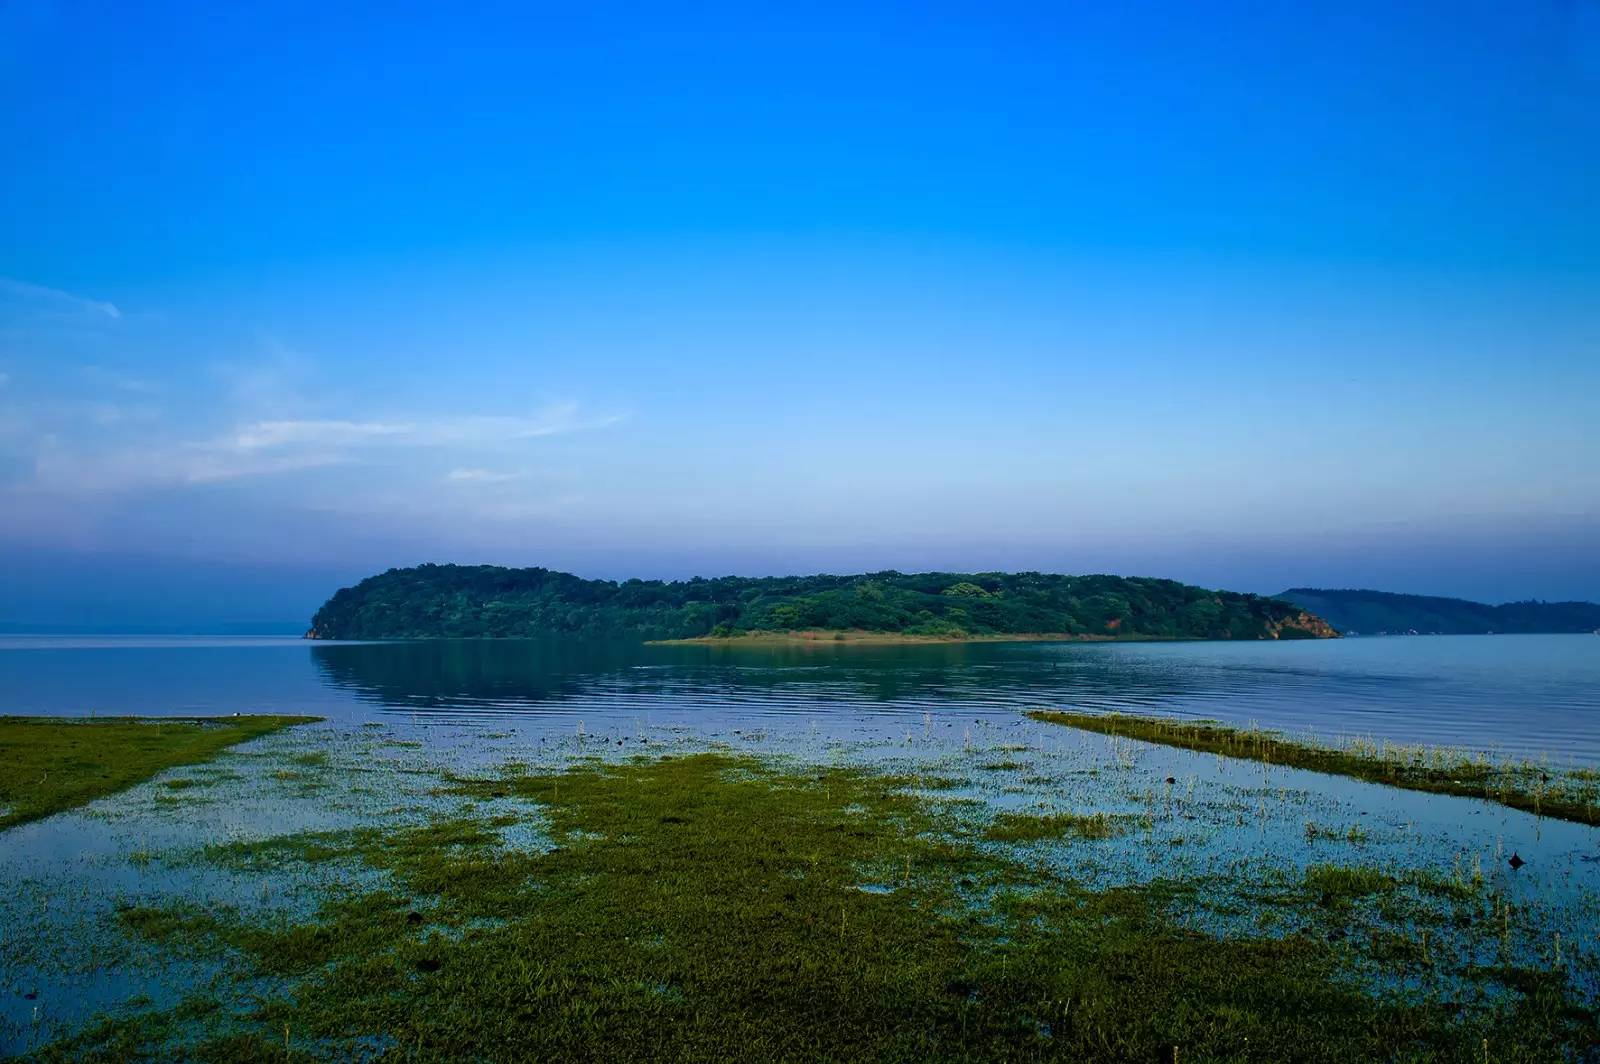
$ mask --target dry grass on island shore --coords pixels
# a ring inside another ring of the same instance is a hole
[[[648,641],[648,645],[717,645],[740,646],[815,645],[901,645],[1030,642],[1081,642],[1150,641],[1150,637],[1123,637],[1104,635],[1057,633],[948,634],[934,635],[858,630],[805,629],[788,631],[754,631],[725,636],[705,636],[677,639]]]

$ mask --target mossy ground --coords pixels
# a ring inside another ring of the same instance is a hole
[[[0,716],[0,830],[81,805],[132,786],[168,768],[207,761],[227,747],[317,718],[279,715],[257,715],[222,718],[102,718],[89,720]],[[195,784],[193,780],[172,780],[168,787],[176,791]]]
[[[1035,838],[1012,821],[952,815],[940,801],[912,795],[918,778],[714,752],[446,780],[439,790],[456,804],[427,822],[388,829],[294,836],[209,851],[217,863],[356,861],[384,873],[383,883],[331,893],[312,919],[261,919],[173,904],[124,909],[122,924],[178,953],[232,956],[265,989],[255,1001],[197,996],[170,1010],[114,1018],[38,1054],[45,1059],[158,1059],[269,1060],[385,1056],[400,1060],[1000,1060],[1473,1060],[1526,1061],[1574,1058],[1600,1051],[1600,1033],[1558,972],[1501,972],[1508,989],[1492,1007],[1470,1010],[1432,997],[1381,993],[1348,976],[1342,953],[1318,935],[1291,933],[1267,939],[1185,929],[1168,915],[1178,883],[1093,891],[1002,838]],[[1397,879],[1366,869],[1323,866],[1280,888],[1296,907],[1383,905],[1404,894]],[[532,821],[549,846],[507,846],[508,833]],[[1403,963],[1419,963],[1403,936],[1378,941]]]
[[[1336,747],[1296,739],[1257,728],[1238,728],[1214,722],[1113,713],[1089,713],[1039,710],[1028,713],[1034,720],[1196,751],[1330,773],[1417,791],[1480,798],[1541,815],[1586,824],[1600,824],[1600,779],[1591,772],[1555,772],[1535,764],[1507,764],[1426,748],[1366,742]]]

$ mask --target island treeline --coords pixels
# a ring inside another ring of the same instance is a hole
[[[337,592],[314,616],[308,638],[330,639],[461,637],[526,637],[552,634],[673,639],[812,630],[861,631],[935,637],[1043,634],[1097,638],[1273,639],[1329,637],[1338,634],[1319,618],[1290,603],[1255,595],[1209,590],[1163,579],[1018,573],[939,573],[697,578],[683,581],[591,580],[547,569],[431,564],[387,571]]]
[[[1326,619],[1340,631],[1368,634],[1417,632],[1423,634],[1542,633],[1579,633],[1600,630],[1600,604],[1578,601],[1555,602],[1523,601],[1494,605],[1453,598],[1400,594],[1369,590],[1293,588],[1278,596]]]

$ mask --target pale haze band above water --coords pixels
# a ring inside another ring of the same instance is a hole
[[[1359,736],[1548,759],[1555,765],[1600,765],[1600,637],[1588,635],[1367,638],[1293,642],[953,644],[898,646],[648,646],[626,643],[504,640],[322,645],[294,639],[13,636],[0,638],[0,713],[50,715],[308,713],[349,720],[400,712],[418,721],[583,720],[595,729],[619,720],[718,728],[777,725],[781,718],[848,732],[866,718],[958,714],[982,720],[1045,707],[1206,717],[1332,738]]]

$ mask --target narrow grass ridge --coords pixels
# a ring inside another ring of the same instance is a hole
[[[1334,747],[1286,737],[1279,733],[1257,728],[1237,728],[1210,721],[1193,721],[1127,714],[1034,710],[1025,715],[1039,721],[1191,750],[1340,775],[1412,790],[1483,799],[1535,814],[1585,824],[1600,824],[1600,780],[1585,772],[1560,773],[1532,763],[1506,764],[1426,748],[1374,743]]]
[[[320,719],[306,716],[255,715],[223,718],[64,718],[0,717],[0,830],[79,806],[137,784],[170,767],[206,762],[228,747],[289,727]],[[190,785],[174,780],[175,790]]]

